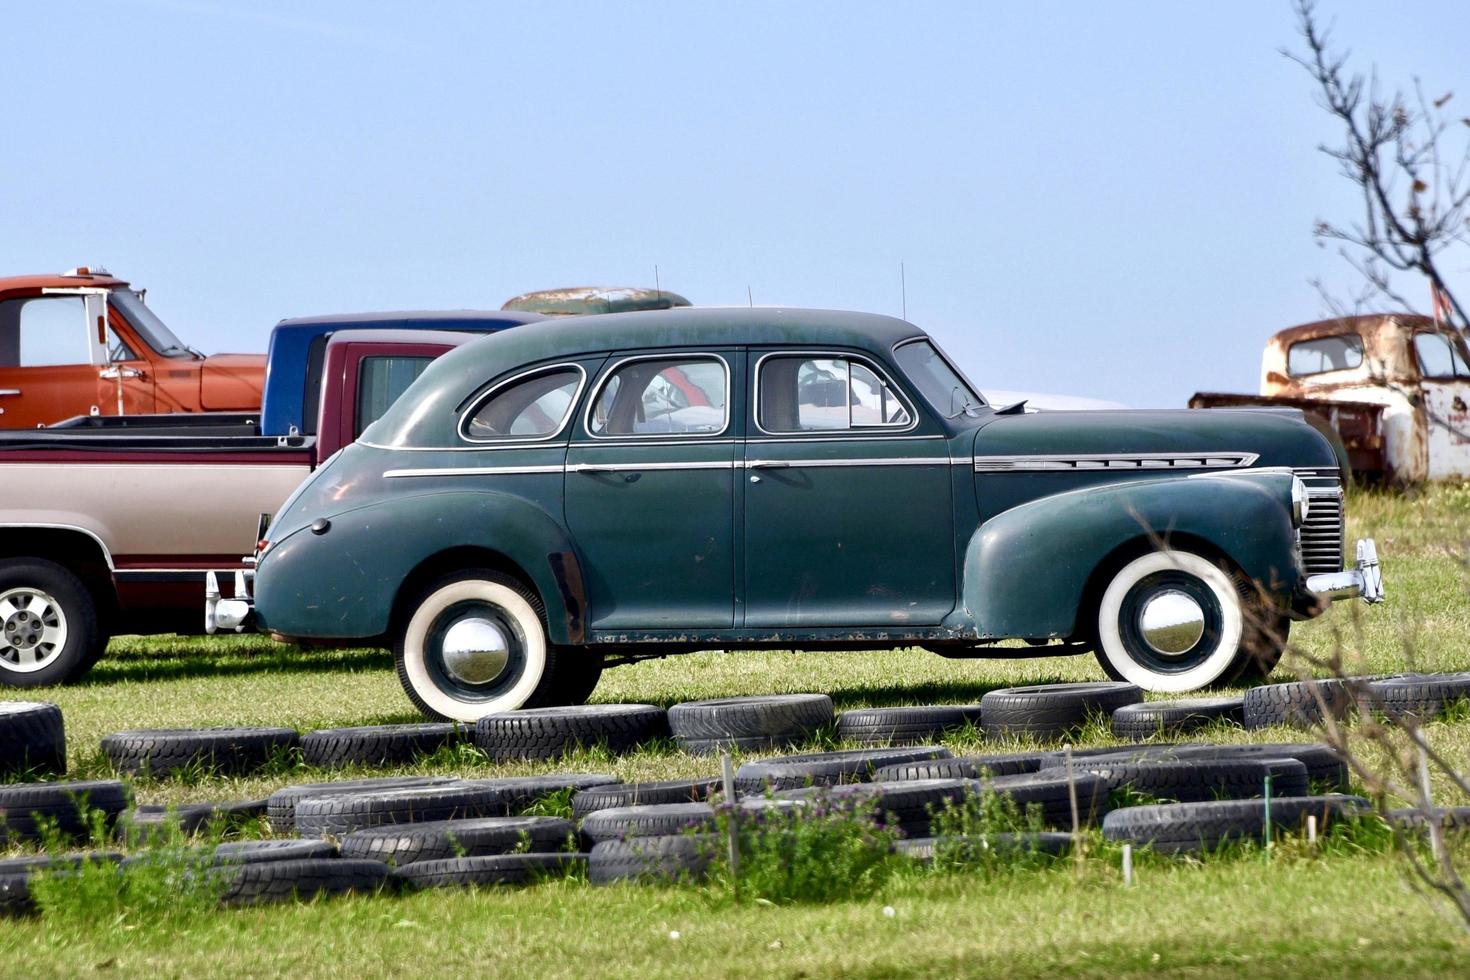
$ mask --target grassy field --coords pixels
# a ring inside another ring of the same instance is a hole
[[[423,975],[499,967],[536,974],[899,975],[979,973],[1109,975],[1138,972],[1214,975],[1261,967],[1304,975],[1463,974],[1470,950],[1461,927],[1412,890],[1392,855],[1343,847],[1318,856],[1292,852],[1200,863],[1147,861],[1135,889],[1121,889],[1115,864],[1104,858],[1044,871],[903,876],[869,900],[814,907],[776,908],[733,903],[711,890],[613,889],[554,882],[521,891],[359,898],[290,907],[208,913],[169,929],[125,915],[107,923],[19,922],[0,930],[0,972],[44,976],[112,969],[156,975]],[[250,724],[290,725],[302,729],[415,720],[384,652],[369,650],[301,652],[250,636],[214,639],[122,638],[84,684],[43,694],[65,710],[74,774],[104,775],[98,740],[109,732],[132,728]],[[1350,536],[1374,535],[1384,558],[1389,603],[1371,610],[1342,604],[1325,618],[1294,629],[1293,643],[1315,654],[1342,647],[1365,673],[1399,672],[1411,654],[1420,670],[1470,670],[1469,487],[1438,487],[1415,497],[1357,493],[1349,502]],[[826,691],[839,707],[973,701],[990,689],[1018,684],[1102,678],[1091,657],[959,662],[906,650],[881,653],[815,654],[788,652],[702,654],[618,668],[607,673],[593,700],[668,703],[697,698],[773,692]],[[617,759],[591,752],[553,765],[490,765],[472,752],[444,753],[407,771],[487,776],[559,770],[611,772],[626,780],[707,774],[712,763],[659,744]],[[142,803],[261,797],[281,784],[331,778],[322,771],[283,767],[267,776],[135,785]],[[1436,744],[1460,760],[1470,759],[1470,722],[1433,725]],[[1306,740],[1286,729],[1248,733],[1221,728],[1206,736],[1217,741]],[[970,733],[946,740],[957,753],[1007,750]],[[1109,734],[1095,726],[1080,744],[1105,744]]]

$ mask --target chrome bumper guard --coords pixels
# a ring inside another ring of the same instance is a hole
[[[1374,539],[1359,539],[1356,545],[1356,567],[1342,572],[1317,574],[1306,577],[1306,589],[1324,599],[1334,601],[1353,598],[1362,598],[1366,603],[1375,604],[1384,601],[1382,574]]]
[[[205,632],[211,635],[223,631],[243,632],[250,623],[253,616],[253,598],[251,594],[254,574],[253,569],[240,569],[233,573],[233,596],[228,598],[222,596],[216,571],[206,573]]]

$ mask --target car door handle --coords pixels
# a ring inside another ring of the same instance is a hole
[[[574,464],[569,468],[574,472],[588,474],[603,474],[615,472],[623,468],[618,466],[593,464]]]
[[[748,463],[748,467],[754,469],[781,469],[788,468],[792,465],[789,461],[775,460],[755,460]]]
[[[143,371],[136,369],[116,366],[102,369],[99,373],[99,378],[104,380],[133,379],[143,377]]]
[[[7,396],[19,396],[21,393],[21,389],[5,388],[0,390],[0,397]]]

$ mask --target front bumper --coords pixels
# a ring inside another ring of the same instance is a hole
[[[234,594],[228,598],[222,596],[217,574],[213,571],[206,573],[205,632],[212,635],[220,631],[242,632],[251,625],[254,617],[252,590],[254,573],[253,569],[240,569],[233,572]]]
[[[1356,567],[1341,572],[1316,574],[1306,577],[1305,589],[1319,600],[1332,601],[1354,598],[1360,598],[1371,605],[1384,601],[1384,586],[1375,541],[1371,538],[1359,540],[1356,545]]]

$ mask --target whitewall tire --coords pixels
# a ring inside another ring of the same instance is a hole
[[[433,584],[416,603],[397,638],[394,651],[399,677],[408,696],[426,715],[469,723],[490,714],[513,710],[530,703],[547,675],[551,654],[542,615],[534,596],[513,580],[490,571],[468,571]]]
[[[1172,550],[1149,553],[1128,563],[1114,576],[1100,599],[1097,623],[1097,659],[1109,675],[1151,691],[1168,692],[1190,691],[1231,680],[1239,670],[1245,620],[1241,598],[1232,577],[1210,560],[1191,552]]]

